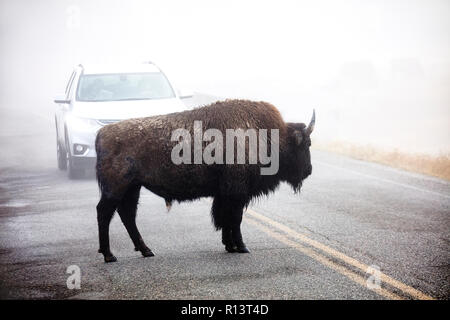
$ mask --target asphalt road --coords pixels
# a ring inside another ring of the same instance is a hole
[[[209,213],[211,200],[205,199],[190,203],[175,204],[167,214],[164,201],[146,190],[142,192],[138,215],[138,226],[146,242],[156,255],[146,259],[136,252],[119,218],[115,216],[111,225],[111,248],[118,259],[117,263],[105,264],[98,250],[96,214],[95,208],[99,195],[95,179],[91,177],[76,181],[69,181],[64,173],[56,170],[52,111],[23,113],[2,107],[0,136],[0,298],[77,299],[414,299],[449,299],[450,182],[356,160],[316,150],[312,152],[313,175],[304,182],[301,194],[295,194],[284,184],[276,193],[251,204],[243,222],[243,236],[251,254],[227,254],[220,240],[220,234],[213,229]],[[81,269],[81,289],[68,289],[66,282],[69,275],[66,271],[73,264]]]

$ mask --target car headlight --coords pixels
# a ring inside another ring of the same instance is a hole
[[[102,126],[97,122],[97,120],[85,118],[76,117],[72,115],[68,116],[67,121],[70,127],[71,128],[78,131],[90,131],[98,129],[98,128]]]

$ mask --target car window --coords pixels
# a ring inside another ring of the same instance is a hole
[[[149,73],[132,73],[110,74],[90,74],[81,76],[77,92],[77,100],[82,101],[110,101],[133,100],[160,99],[171,98],[175,96],[174,92],[169,82],[163,73],[159,72],[151,72]]]

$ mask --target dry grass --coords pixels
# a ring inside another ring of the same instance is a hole
[[[314,143],[316,149],[334,152],[361,160],[374,162],[418,173],[426,174],[448,180],[450,180],[450,154],[445,154],[437,156],[434,156],[422,154],[416,154],[401,152],[397,150],[390,151],[382,150],[378,148],[370,146],[364,146],[341,142],[333,141],[335,142],[323,143]]]

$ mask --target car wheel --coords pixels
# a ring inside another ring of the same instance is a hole
[[[59,143],[58,138],[56,143],[57,151],[57,157],[58,169],[61,170],[67,170],[67,157],[65,148]]]

